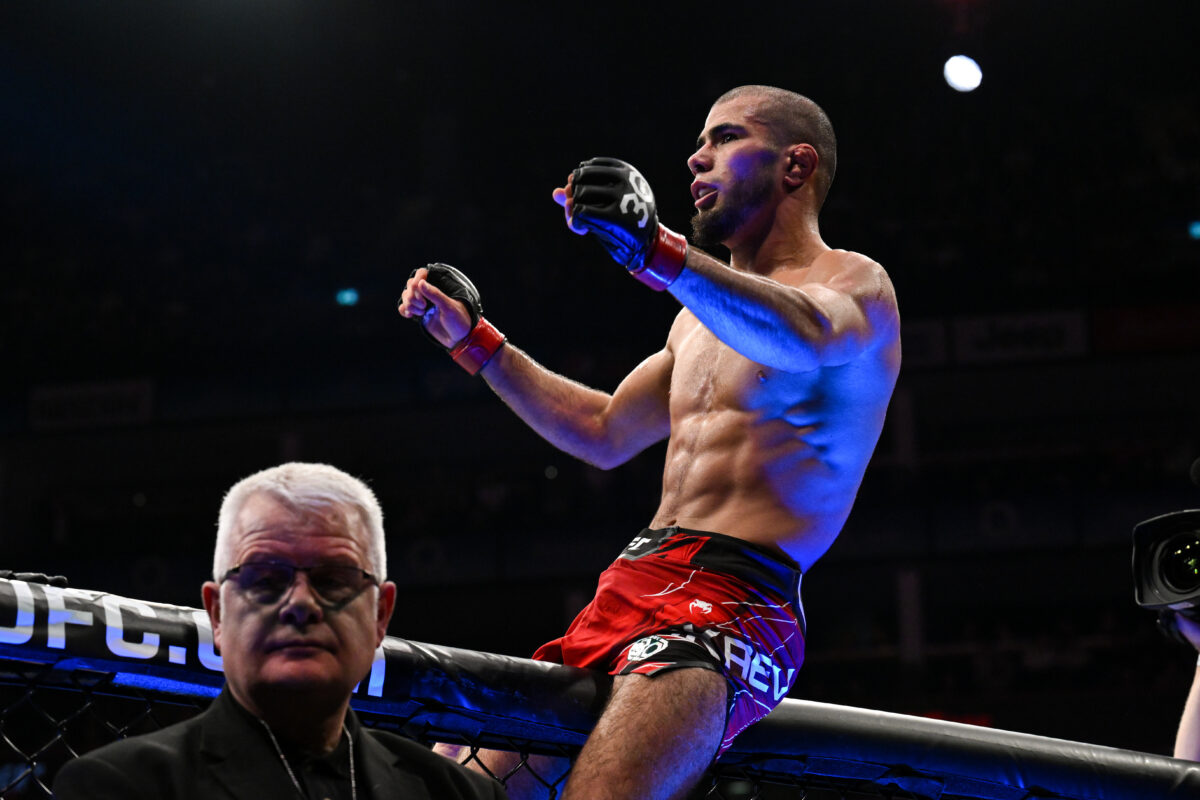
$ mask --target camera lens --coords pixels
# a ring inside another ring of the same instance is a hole
[[[1191,593],[1200,588],[1200,536],[1195,531],[1174,537],[1163,547],[1160,567],[1163,580],[1173,591],[1183,594]]]

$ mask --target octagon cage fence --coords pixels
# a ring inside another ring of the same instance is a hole
[[[787,699],[764,720],[744,732],[691,796],[710,800],[908,798],[916,800],[1102,800],[1200,798],[1200,763],[1117,749],[865,709]],[[218,693],[224,679],[205,611],[88,591],[0,578],[0,798],[47,798],[56,771],[68,760],[115,739],[149,732],[197,713]],[[575,755],[602,709],[611,685],[609,676],[580,669],[387,637],[377,652],[371,673],[356,688],[351,702],[365,724],[398,732],[427,744],[442,742],[528,753]],[[562,787],[547,780],[555,797]]]

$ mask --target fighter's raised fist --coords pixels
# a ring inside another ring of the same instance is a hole
[[[412,271],[398,304],[398,311],[403,317],[419,319],[426,334],[442,347],[449,349],[462,340],[475,326],[482,316],[480,294],[474,285],[460,270],[442,263],[433,263]]]
[[[570,176],[566,187],[555,191],[554,198],[565,209],[569,228],[578,233],[595,233],[613,259],[624,265],[631,275],[657,291],[666,290],[678,277],[686,264],[687,240],[659,223],[653,194],[646,179],[630,164],[615,158],[594,158],[583,162]]]
[[[571,218],[574,227],[581,227],[596,235],[614,260],[631,269],[641,268],[657,236],[658,219],[653,192],[645,178],[631,165],[618,159],[600,157],[584,161],[572,174],[569,195]]]

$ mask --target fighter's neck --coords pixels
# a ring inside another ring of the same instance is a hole
[[[741,240],[730,244],[731,264],[735,269],[767,276],[780,269],[808,266],[821,254],[830,250],[821,237],[816,217],[782,223],[779,219],[759,237],[748,236]]]

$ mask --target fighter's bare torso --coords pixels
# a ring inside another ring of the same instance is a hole
[[[807,570],[833,543],[848,515],[881,430],[901,357],[893,290],[881,268],[873,265],[881,279],[878,303],[866,297],[863,307],[879,336],[851,360],[802,372],[780,371],[749,360],[719,340],[686,308],[679,313],[668,336],[667,349],[673,357],[670,381],[670,430],[660,505],[651,524],[654,528],[673,525],[722,533],[780,549]],[[806,268],[771,275],[782,282],[799,285],[808,279]],[[860,256],[830,250],[830,259]]]

